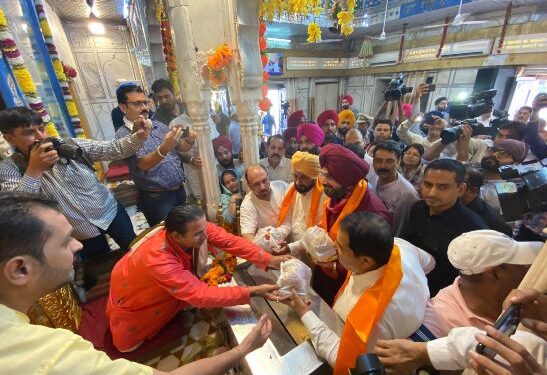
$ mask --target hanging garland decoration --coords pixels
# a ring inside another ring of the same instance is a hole
[[[170,23],[164,10],[163,5],[161,5],[160,13],[161,19],[161,36],[162,40],[164,57],[167,68],[168,75],[171,82],[173,86],[175,93],[175,97],[180,100],[181,98],[178,69],[177,71],[176,57],[174,53],[174,48],[172,40],[171,32]]]
[[[18,49],[14,38],[7,26],[7,21],[3,11],[0,7],[0,48],[3,54],[6,58],[11,68],[16,81],[24,95],[31,109],[38,113],[46,127],[47,135],[59,138],[59,134],[46,109],[40,97],[37,92],[36,86],[32,79],[32,77],[25,64],[23,57]]]
[[[403,26],[402,34],[400,40],[399,52],[398,57],[398,63],[402,63],[403,59],[404,46],[405,42],[405,37],[407,25],[407,23],[404,23]]]
[[[499,43],[497,49],[497,54],[501,54],[505,38],[508,25],[511,17],[512,11],[512,0],[508,5],[506,11],[505,17],[501,32]]]
[[[447,33],[449,25],[449,17],[446,17],[445,19],[443,31],[441,40],[438,51],[436,55],[437,60],[440,57],[446,41]]]
[[[41,0],[35,0],[35,7],[39,20],[40,26],[45,43],[48,50],[55,73],[61,87],[68,113],[72,124],[68,125],[72,127],[77,138],[86,138],[80,121],[78,111],[74,102],[74,100],[70,92],[69,83],[66,76],[52,37],[52,33],[44,10],[43,1]]]
[[[265,68],[268,63],[268,58],[266,54],[267,44],[265,37],[266,25],[260,17],[259,22],[259,46],[263,68]],[[264,70],[263,71],[262,99],[259,102],[259,107],[261,111],[267,112],[270,108],[272,104],[270,100],[267,96],[268,90],[267,82],[269,78],[269,74]]]
[[[321,6],[322,0],[261,0],[259,6],[259,16],[265,20],[272,22],[275,17],[281,17],[284,15],[291,16],[308,17],[311,13],[316,17],[320,15],[324,10]],[[343,36],[348,36],[353,33],[354,29],[353,23],[354,19],[355,4],[356,0],[334,0],[333,9],[338,10],[331,15],[337,22],[340,27],[340,31]],[[314,43],[322,39],[319,25],[314,18],[308,27],[308,41]]]
[[[214,51],[210,53],[207,59],[207,65],[209,78],[212,85],[215,90],[218,90],[218,86],[223,85],[227,80],[226,68],[228,64],[232,61],[234,57],[231,49],[226,42],[220,46]]]

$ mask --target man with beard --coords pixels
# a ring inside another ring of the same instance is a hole
[[[152,84],[151,88],[154,94],[154,99],[158,106],[153,118],[155,120],[164,123],[165,125],[169,125],[173,119],[174,119],[187,111],[183,103],[177,102],[174,92],[173,84],[168,80],[163,78],[157,80]]]
[[[282,137],[284,141],[285,147],[285,157],[289,159],[290,159],[299,148],[297,137],[297,127],[292,127],[288,128],[283,132]]]
[[[370,133],[369,135],[371,125],[374,120],[375,119],[371,116],[367,115],[364,113],[359,113],[357,115],[355,123],[358,129],[367,143],[371,142],[370,141]]]
[[[435,296],[439,290],[451,284],[459,273],[450,263],[447,256],[447,251],[450,241],[462,234],[469,231],[489,228],[482,218],[462,204],[459,198],[464,194],[466,187],[464,180],[465,176],[465,167],[461,162],[450,159],[440,159],[432,162],[426,167],[422,184],[421,195],[424,200],[418,201],[412,206],[409,219],[401,237],[418,247],[433,255],[436,261],[436,268],[427,275],[431,296]]]
[[[284,250],[289,252],[298,257],[303,249],[300,240],[308,228],[314,226],[320,226],[324,209],[325,196],[322,185],[318,181],[320,171],[319,156],[306,152],[297,151],[293,156],[291,161],[294,177],[294,183],[290,184],[287,192],[284,198],[280,211],[277,224],[278,227],[283,226],[286,233],[290,233],[289,243]]]
[[[379,214],[391,224],[391,217],[384,204],[369,187],[365,178],[369,170],[369,165],[351,151],[339,145],[330,144],[322,148],[319,158],[321,169],[320,181],[328,198],[323,218],[322,227],[328,234],[332,241],[336,242],[340,223],[346,216],[354,212],[367,211]],[[320,263],[315,268],[314,274],[313,287],[328,304],[332,306],[335,296],[345,279],[347,271],[338,260],[332,262]]]
[[[194,133],[183,139],[183,127],[175,127],[171,129],[164,122],[153,119],[151,134],[137,153],[126,160],[133,180],[138,191],[138,205],[151,227],[162,221],[173,207],[186,203],[185,174],[182,165],[182,161],[177,151],[185,152],[191,149],[195,142],[195,137]],[[134,122],[140,119],[147,119],[148,111],[145,94],[139,86],[126,86],[118,89],[118,103],[124,114],[124,124],[116,133],[116,138],[123,138],[132,133]],[[168,90],[163,88],[161,92]],[[134,103],[142,103],[138,105]]]
[[[396,237],[400,236],[407,223],[412,205],[419,200],[419,196],[411,183],[406,180],[398,171],[401,158],[401,150],[391,141],[383,141],[378,143],[373,152],[373,166],[378,179],[376,186],[376,192],[379,198],[383,201],[393,218],[393,231]]]
[[[344,95],[342,98],[341,102],[341,106],[342,110],[350,110],[353,112],[354,116],[355,117],[356,117],[359,111],[354,108],[352,108],[353,102],[353,97],[350,95]]]
[[[300,125],[297,129],[297,139],[300,146],[300,151],[305,151],[315,155],[319,155],[321,145],[323,144],[324,138],[325,136],[322,130],[317,124],[310,123]]]
[[[516,114],[514,118],[515,121],[523,122],[524,123],[528,122],[531,116],[533,111],[532,107],[528,106],[524,106],[520,107]]]
[[[268,156],[260,160],[259,163],[267,172],[270,180],[273,181],[280,180],[288,183],[293,180],[292,167],[289,159],[285,157],[285,142],[282,136],[278,135],[275,135],[268,138],[266,149]]]
[[[225,170],[234,170],[238,176],[238,179],[242,180],[244,173],[244,164],[238,160],[234,160],[232,149],[232,143],[228,137],[228,136],[223,135],[216,138],[212,141],[214,153],[218,163],[217,166],[217,173],[219,178]]]
[[[326,110],[320,114],[317,119],[317,124],[322,130],[325,135],[324,144],[334,143],[339,144],[343,144],[342,140],[340,140],[335,136],[337,129],[337,125],[339,120],[336,111],[332,110]]]
[[[335,135],[341,142],[342,145],[347,132],[354,127],[355,120],[355,116],[352,111],[348,110],[344,110],[337,114],[339,119],[338,124],[337,131]]]
[[[448,121],[449,115],[448,110],[448,106],[449,102],[447,97],[441,97],[436,99],[434,103],[436,110],[442,114],[441,118],[447,121]]]
[[[268,174],[264,167],[260,165],[254,165],[247,168],[245,172],[245,177],[248,187],[251,191],[245,195],[240,208],[240,228],[242,236],[250,240],[254,240],[257,230],[268,226],[276,227],[283,200],[287,189],[287,183],[280,180],[274,181],[270,181]]]
[[[502,181],[502,178],[499,172],[499,167],[507,165],[516,165],[521,163],[526,157],[528,150],[527,145],[523,142],[511,139],[507,139],[502,141],[496,142],[494,146],[488,149],[486,156],[481,159],[482,174],[486,182],[481,189],[481,198],[496,210],[501,213],[501,208],[494,183]]]
[[[37,299],[71,281],[74,273],[73,267],[74,255],[82,249],[82,244],[72,237],[73,229],[54,201],[18,192],[0,192],[0,367],[5,374],[25,374],[48,373],[89,375],[96,374],[175,375],[194,374],[199,369],[201,375],[220,375],[237,365],[244,356],[264,343],[271,329],[271,324],[263,317],[245,340],[237,347],[223,354],[188,364],[169,373],[156,370],[144,365],[122,359],[112,360],[103,352],[94,349],[92,344],[69,330],[52,328],[36,324],[30,324],[26,314]]]
[[[288,118],[287,121],[287,128],[296,128],[301,124],[307,123],[306,122],[306,118],[304,114],[303,110],[298,110],[296,111],[291,113]]]

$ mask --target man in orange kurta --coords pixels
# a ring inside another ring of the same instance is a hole
[[[174,208],[167,217],[164,225],[156,228],[135,244],[127,254],[117,263],[112,272],[107,312],[114,344],[119,351],[126,352],[134,350],[145,340],[153,336],[181,310],[187,307],[221,307],[249,303],[251,296],[273,297],[270,293],[278,288],[274,285],[220,287],[211,287],[200,280],[198,275],[202,273],[210,248],[215,247],[237,256],[248,260],[264,270],[269,266],[278,267],[280,262],[286,260],[287,256],[272,256],[257,246],[242,238],[234,236],[212,223],[207,222],[204,213],[197,206],[180,206]]]

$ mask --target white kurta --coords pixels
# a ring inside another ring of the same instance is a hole
[[[271,181],[270,184],[271,192],[270,201],[259,200],[252,192],[246,194],[240,208],[240,226],[242,234],[255,234],[259,228],[270,226],[276,227],[281,206],[288,186],[286,182],[282,181]]]
[[[410,337],[420,326],[424,318],[426,306],[429,296],[426,274],[434,268],[434,260],[429,254],[406,241],[395,237],[395,242],[399,247],[401,255],[403,277],[396,291],[378,323],[372,332],[367,345],[367,352],[371,352],[378,339],[393,339]],[[335,333],[310,310],[302,317],[302,321],[309,333],[313,344],[318,354],[334,367],[340,343],[340,337]],[[333,309],[344,321],[360,299],[365,291],[372,286],[384,272],[385,266],[376,270],[359,275],[352,275],[346,287],[334,305]]]

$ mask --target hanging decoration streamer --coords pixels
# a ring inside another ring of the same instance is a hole
[[[218,90],[218,86],[224,84],[227,80],[227,75],[225,69],[228,65],[233,59],[233,53],[231,49],[226,42],[220,46],[214,51],[210,53],[207,59],[207,65],[209,72],[209,78],[212,85],[215,90]]]
[[[25,96],[30,108],[39,114],[43,122],[46,126],[46,130],[49,136],[59,137],[59,134],[48,113],[40,97],[37,92],[36,86],[29,71],[25,65],[24,59],[18,49],[14,38],[7,26],[7,21],[3,11],[0,7],[0,48],[3,54],[6,58],[11,68],[16,81]]]
[[[174,89],[176,98],[182,100],[180,91],[179,78],[176,61],[176,57],[174,53],[174,48],[171,33],[170,24],[162,4],[160,1],[161,10],[160,8],[161,24],[161,33],[163,48],[164,57],[167,68],[168,75]]]
[[[512,0],[508,5],[507,7],[503,25],[502,28],[498,46],[497,49],[497,54],[501,54],[506,34],[507,28],[508,25],[511,18],[512,10]]]
[[[449,24],[449,19],[447,16],[445,19],[443,31],[439,47],[436,57],[437,59],[440,58],[441,54],[445,44],[448,30]]]
[[[75,133],[78,138],[86,138],[80,121],[78,111],[73,98],[70,92],[69,82],[66,76],[52,37],[52,33],[44,10],[43,0],[35,0],[35,7],[39,20],[41,31],[52,62],[53,68],[62,90],[66,106],[71,121],[71,125]]]
[[[321,4],[322,0],[261,0],[259,7],[259,16],[265,20],[269,21],[273,21],[275,17],[290,16],[295,16],[308,17],[310,14],[317,18],[323,11]],[[337,23],[340,28],[340,33],[344,36],[348,36],[354,32],[354,22],[355,0],[335,0],[331,9],[336,9],[330,15]],[[322,39],[319,24],[314,19],[308,27],[308,42],[315,43]]]
[[[268,58],[266,54],[267,43],[265,38],[266,26],[262,19],[259,19],[259,46],[263,68],[268,64]],[[268,74],[264,69],[263,74],[262,98],[259,102],[259,107],[261,111],[267,112],[270,108],[272,104],[269,98],[267,97],[268,93],[268,89],[267,82],[269,78]]]

